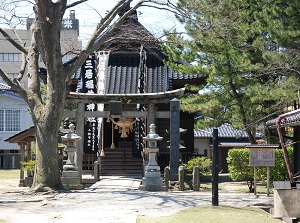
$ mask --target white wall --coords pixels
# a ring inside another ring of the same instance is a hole
[[[32,119],[28,111],[28,105],[18,96],[13,96],[3,93],[0,92],[0,109],[16,109],[21,110],[21,132],[22,131],[28,128],[33,125]],[[11,132],[0,132],[0,150],[6,150],[19,149],[17,144],[13,143],[4,142],[4,140],[20,132],[20,131],[13,131]]]
[[[209,139],[201,139],[195,138],[194,142],[194,146],[195,150],[196,153],[201,155],[204,154],[204,150],[207,150],[207,157],[210,158],[211,158],[211,154],[210,141]]]

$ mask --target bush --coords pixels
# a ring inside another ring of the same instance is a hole
[[[254,171],[252,166],[249,165],[249,160],[250,150],[245,148],[243,149],[231,149],[229,150],[227,159],[228,165],[229,176],[233,181],[246,180],[248,185],[250,193],[252,191],[254,175]]]
[[[242,180],[246,180],[248,184],[249,191],[252,191],[253,182],[254,178],[254,167],[249,165],[249,161],[250,149],[243,148],[245,149],[233,149],[229,150],[227,159],[228,165],[229,175],[231,179],[235,181]],[[275,166],[270,168],[270,184],[272,185],[273,181],[279,181],[288,179],[288,174],[284,158],[283,151],[280,149],[275,149]],[[257,181],[267,181],[267,167],[257,167]],[[287,149],[290,160],[293,166],[293,147],[288,147]]]
[[[189,173],[191,174],[193,172],[193,168],[196,166],[199,166],[199,171],[201,176],[205,176],[211,173],[210,168],[212,164],[212,162],[209,158],[205,157],[196,157],[186,162],[188,163],[183,165],[185,170]]]
[[[22,170],[27,172],[28,177],[29,176],[33,176],[34,175],[35,165],[36,161],[35,160],[31,160],[27,162],[23,161],[20,162],[22,167]]]

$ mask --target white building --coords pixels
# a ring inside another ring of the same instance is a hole
[[[20,158],[19,149],[17,144],[11,144],[4,141],[6,139],[16,134],[25,129],[29,128],[32,124],[32,120],[28,110],[28,106],[20,96],[12,91],[11,91],[10,87],[4,84],[0,83],[0,168],[19,168],[20,166],[19,162]]]

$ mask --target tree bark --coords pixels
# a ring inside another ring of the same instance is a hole
[[[32,187],[34,190],[55,189],[62,189],[58,160],[58,142],[60,122],[62,118],[66,92],[66,75],[61,58],[60,36],[61,24],[61,20],[65,9],[66,3],[55,4],[50,1],[38,1],[36,10],[37,20],[31,29],[32,35],[31,50],[28,55],[29,59],[29,82],[28,80],[30,99],[29,103],[34,123],[36,127],[36,170]],[[39,52],[42,52],[42,56],[47,70],[47,90],[46,97],[42,100],[40,89],[38,64]]]
[[[57,141],[58,135],[57,131],[48,130],[46,122],[45,125],[36,125],[37,127],[36,134],[37,138],[36,149],[36,169],[33,183],[32,188],[36,191],[42,191],[50,189],[61,189],[63,188],[61,183],[58,159],[58,152]]]
[[[255,136],[254,136],[249,128],[247,121],[246,113],[245,108],[243,104],[242,98],[237,91],[236,86],[235,86],[233,81],[230,77],[229,84],[229,85],[232,91],[232,93],[234,97],[237,102],[238,107],[239,109],[239,113],[241,117],[242,122],[246,130],[245,130],[248,136],[248,138],[251,144],[256,144],[256,141]]]

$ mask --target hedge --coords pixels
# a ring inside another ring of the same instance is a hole
[[[246,148],[242,149],[231,149],[229,150],[227,159],[228,165],[229,176],[233,181],[246,180],[248,184],[250,190],[252,190],[253,183],[254,177],[254,167],[249,165],[249,161],[250,149]],[[282,149],[275,149],[275,166],[270,168],[270,185],[272,185],[273,181],[280,181],[288,179],[288,172],[286,166]],[[267,181],[267,167],[257,167],[257,181]],[[290,159],[291,165],[293,165],[293,147],[287,147],[288,154]]]

